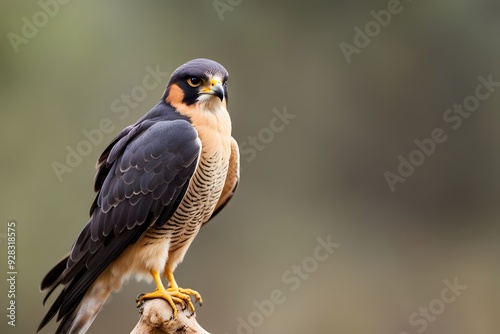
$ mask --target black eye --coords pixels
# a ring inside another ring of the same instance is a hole
[[[202,81],[201,80],[200,78],[196,77],[192,77],[188,79],[187,80],[188,84],[192,87],[196,87],[200,86]]]

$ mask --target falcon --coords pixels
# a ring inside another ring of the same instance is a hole
[[[157,288],[152,292],[138,295],[138,306],[146,299],[164,298],[173,309],[173,318],[177,317],[176,304],[186,305],[194,313],[193,300],[201,305],[202,299],[197,291],[180,287],[172,275],[202,226],[216,215],[233,196],[239,180],[239,151],[236,141],[231,135],[231,122],[227,107],[227,85],[228,73],[223,66],[212,60],[199,58],[190,61],[177,68],[171,75],[164,94],[159,103],[134,124],[123,129],[98,158],[94,189],[97,195],[90,209],[90,219],[77,238],[68,254],[46,274],[41,283],[41,291],[48,291],[43,304],[59,285],[62,289],[40,324],[38,332],[57,315],[56,320],[59,324],[56,333],[85,333],[112,292],[118,290],[129,277],[154,280]],[[168,282],[167,288],[162,284],[162,274]]]

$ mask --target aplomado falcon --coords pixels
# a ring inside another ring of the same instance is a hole
[[[194,312],[191,296],[201,304],[202,298],[195,290],[179,288],[173,276],[174,269],[183,259],[190,245],[202,226],[217,214],[233,196],[239,180],[239,153],[237,143],[231,135],[231,122],[227,107],[227,85],[228,71],[217,62],[206,59],[194,59],[177,68],[171,76],[163,96],[157,105],[135,123],[121,131],[103,152],[98,161],[94,187],[97,194],[90,210],[90,219],[75,241],[69,254],[51,269],[41,282],[42,291],[48,290],[44,302],[58,286],[64,287],[39,325],[39,331],[55,316],[60,323],[56,333],[85,333],[112,291],[119,289],[124,281],[131,276],[154,279],[156,286],[155,292],[142,294],[137,298],[139,304],[146,299],[163,298],[172,306],[174,318],[178,313],[174,303],[184,303]],[[163,286],[161,274],[168,280],[168,289]]]

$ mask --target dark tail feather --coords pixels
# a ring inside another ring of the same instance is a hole
[[[67,261],[70,255],[68,255],[59,261],[46,275],[43,279],[41,283],[40,288],[42,292],[50,289],[43,301],[44,306],[49,297],[56,288],[60,283],[63,277],[63,273],[67,266]]]
[[[58,311],[60,307],[60,306],[64,300],[64,290],[58,297],[53,304],[45,316],[42,320],[37,330],[38,333],[42,328],[46,326],[49,321],[55,316]],[[51,293],[53,291],[55,287],[51,289]],[[45,305],[45,301],[47,298],[44,299],[44,303]]]
[[[68,255],[59,261],[46,275],[42,280],[40,287],[41,291],[49,290],[46,296],[43,301],[44,306],[49,297],[52,293],[59,285],[64,276],[64,272],[67,266]],[[37,332],[45,326],[55,315],[59,307],[63,301],[63,297],[64,293],[61,293],[56,300],[45,316],[42,320],[37,330]]]
[[[111,291],[105,288],[100,279],[97,279],[89,288],[82,297],[79,298],[78,302],[68,307],[64,307],[68,292],[71,290],[71,286],[66,286],[50,308],[46,315],[42,320],[37,330],[38,333],[59,312],[57,319],[60,323],[55,334],[82,334],[86,332],[94,320],[111,293]],[[52,292],[56,288],[49,285]]]
[[[111,291],[104,288],[103,287],[99,279],[91,285],[85,295],[77,306],[72,311],[67,313],[62,319],[60,324],[55,334],[82,334],[86,333],[98,314],[104,304],[110,295]]]

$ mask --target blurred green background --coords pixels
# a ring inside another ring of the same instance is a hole
[[[96,158],[118,132],[148,111],[160,99],[168,78],[164,77],[154,89],[140,90],[149,67],[168,74],[191,58],[206,57],[220,61],[230,72],[229,93],[234,136],[247,150],[242,156],[240,188],[229,206],[201,232],[175,274],[181,286],[198,289],[206,301],[197,311],[198,322],[212,333],[299,333],[312,332],[345,334],[372,333],[469,333],[496,334],[500,332],[499,205],[500,174],[499,87],[455,130],[442,118],[446,111],[475,93],[479,75],[500,82],[500,3],[492,0],[402,1],[383,28],[372,15],[388,8],[388,1],[217,1],[219,13],[211,1],[73,1],[50,8],[51,18],[37,1],[6,1],[0,3],[0,53],[1,237],[2,254],[6,254],[7,222],[17,221],[17,327],[7,326],[7,287],[5,278],[1,286],[2,311],[0,333],[32,333],[45,313],[38,287],[45,272],[66,253],[88,218]],[[134,302],[137,293],[151,290],[154,286],[132,280],[118,294],[114,294],[92,325],[89,333],[129,333],[139,318]],[[383,174],[387,171],[397,173],[400,154],[406,159],[417,147],[414,141],[428,139],[434,128],[442,128],[448,138],[403,182],[397,182],[392,192]],[[82,131],[97,130],[102,119],[109,119],[114,129],[88,150],[87,155],[59,180],[51,165],[55,162],[66,164],[67,147],[74,149],[86,139]],[[349,63],[339,45],[343,42],[355,46],[355,26],[364,31],[366,23],[371,30],[368,44],[350,55]],[[311,260],[319,239],[328,239],[341,245],[324,261]],[[286,300],[263,313],[255,306],[280,289]],[[455,280],[467,287],[450,303],[443,302],[442,291]],[[294,116],[280,131],[268,131],[277,111]],[[117,113],[112,104],[133,92],[135,97],[124,112]],[[34,32],[22,27],[35,20],[40,26]],[[6,255],[1,256],[2,268],[6,274]],[[291,271],[295,266],[304,266],[301,273]],[[52,323],[44,333],[56,331]]]

